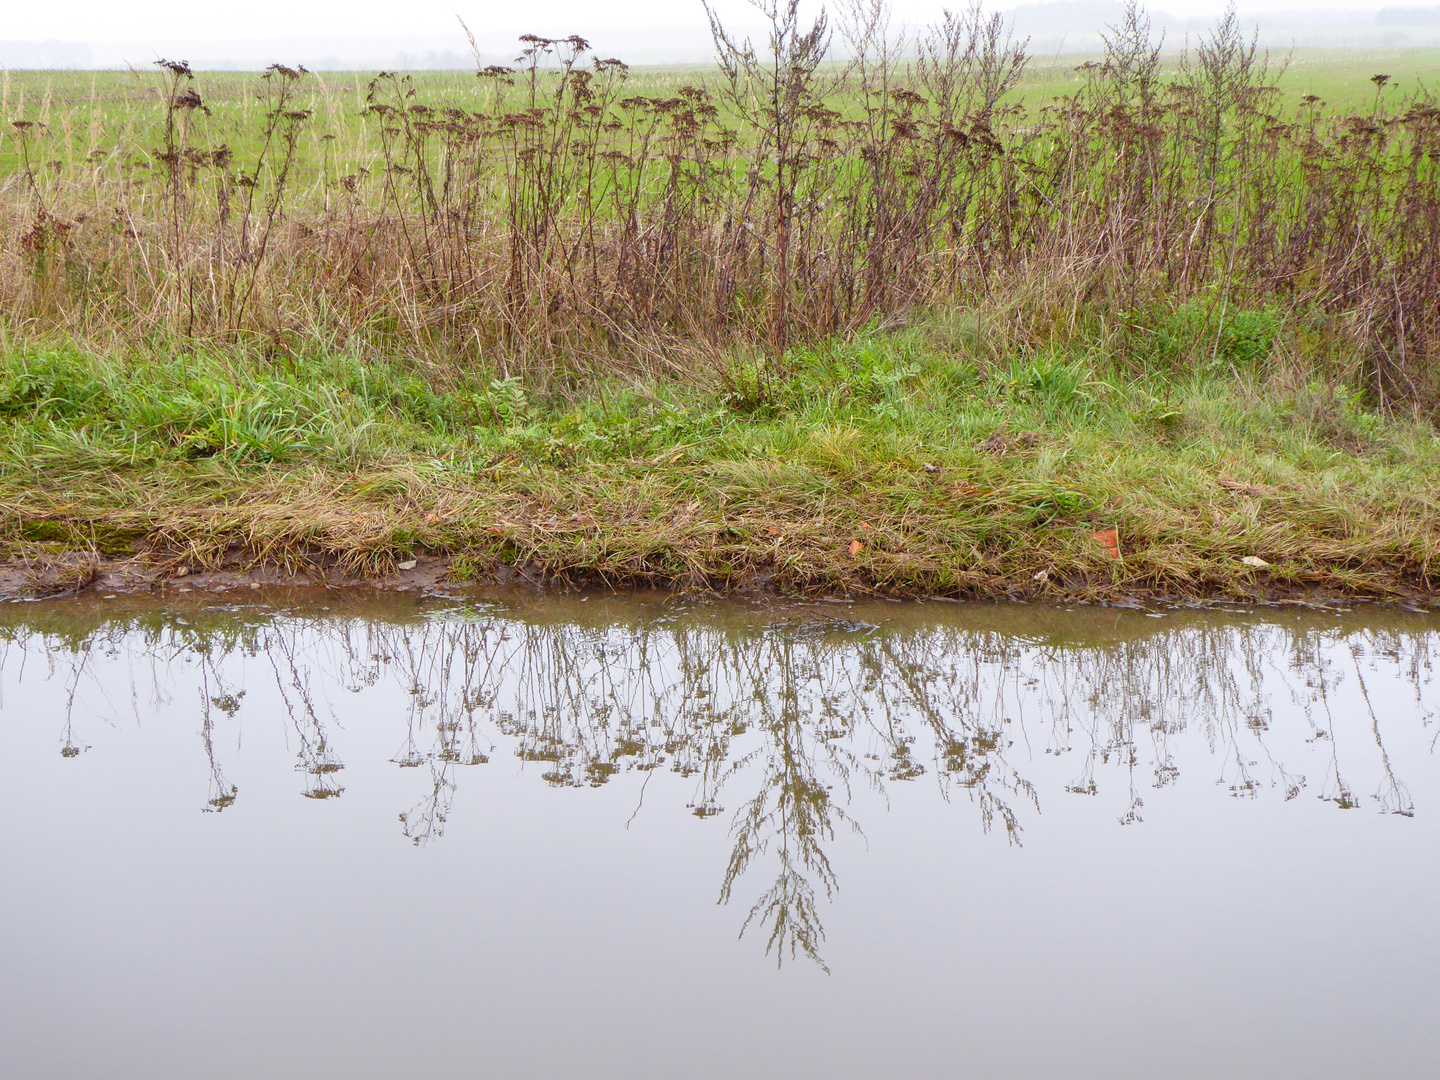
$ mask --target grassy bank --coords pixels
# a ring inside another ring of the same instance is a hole
[[[31,560],[64,552],[146,553],[160,566],[213,564],[227,559],[375,575],[418,553],[446,555],[454,579],[485,580],[516,566],[536,577],[709,586],[1115,599],[1134,594],[1245,597],[1319,591],[1354,596],[1406,596],[1428,587],[1440,541],[1435,494],[1440,448],[1429,424],[1369,410],[1344,382],[1292,357],[1302,336],[1265,311],[1233,313],[1217,331],[1195,305],[1083,327],[1067,347],[1017,349],[998,314],[933,315],[906,329],[864,333],[849,343],[793,352],[760,371],[733,357],[699,378],[530,385],[499,370],[480,376],[314,346],[281,356],[225,351],[91,353],[10,343],[0,359],[0,557]]]
[[[1354,58],[1341,74],[1265,56],[1230,11],[1185,54],[1163,53],[1142,7],[1130,4],[1099,58],[1064,70],[1034,64],[997,15],[943,13],[906,45],[888,34],[884,4],[851,6],[839,19],[848,60],[788,2],[772,10],[774,65],[716,28],[714,71],[634,72],[578,39],[525,38],[515,68],[482,65],[467,79],[386,73],[337,81],[279,65],[245,81],[198,75],[177,59],[85,95],[8,82],[0,92],[0,401],[0,554],[14,560],[143,553],[160,568],[238,561],[377,576],[422,553],[440,554],[455,578],[526,576],[720,587],[1066,597],[1415,594],[1430,587],[1440,385],[1440,101],[1429,89],[1430,54],[1375,72]]]

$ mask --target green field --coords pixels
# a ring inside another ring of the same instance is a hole
[[[108,156],[125,148],[144,154],[156,145],[165,123],[163,74],[156,70],[131,71],[17,71],[0,73],[0,115],[8,121],[30,119],[48,126],[47,156],[72,168],[96,151]],[[1381,73],[1392,75],[1383,96],[1392,102],[1423,87],[1440,87],[1440,49],[1360,50],[1301,49],[1270,54],[1273,66],[1286,68],[1278,81],[1291,107],[1305,94],[1315,94],[1336,112],[1364,111],[1374,107],[1377,91],[1370,78]],[[326,72],[317,72],[296,99],[299,107],[314,111],[318,121],[307,130],[305,146],[311,169],[329,157],[336,167],[373,164],[376,155],[363,149],[365,90],[374,72]],[[214,115],[209,136],[241,149],[254,139],[258,72],[197,72],[198,91]],[[1099,57],[1081,54],[1033,58],[1009,99],[1033,109],[1079,91],[1084,85],[1075,68]],[[413,72],[417,99],[437,108],[488,109],[492,98],[472,72]],[[695,66],[632,68],[626,91],[638,95],[671,95],[682,86],[715,83],[714,70]],[[13,172],[17,164],[14,133],[0,126],[0,175]],[[1166,53],[1165,70],[1172,75],[1178,65],[1178,56]]]
[[[1284,104],[1293,107],[1302,95],[1315,94],[1330,108],[1341,112],[1371,109],[1376,101],[1376,88],[1370,79],[1377,74],[1390,74],[1391,80],[1384,89],[1384,97],[1390,102],[1423,88],[1440,88],[1440,49],[1352,50],[1302,48],[1269,52],[1270,65],[1283,72],[1276,81],[1284,92]],[[1099,60],[1098,56],[1037,58],[1018,93],[1027,104],[1046,104],[1056,96],[1074,94],[1083,86],[1074,69],[1087,60]],[[1178,68],[1178,58],[1167,55],[1165,69],[1172,74]]]

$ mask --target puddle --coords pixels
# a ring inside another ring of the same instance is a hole
[[[1433,1016],[1440,999],[1440,777],[1433,665],[1440,619],[1394,610],[1151,613],[954,604],[693,605],[662,596],[501,599],[443,606],[397,597],[271,608],[176,597],[164,609],[124,596],[0,608],[0,856],[0,1037],[9,1076],[226,1077],[469,1075],[515,1077],[1238,1076],[1425,1075],[1440,1052]]]

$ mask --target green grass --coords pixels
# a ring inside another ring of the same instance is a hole
[[[1440,539],[1434,507],[1440,445],[1428,424],[1374,412],[1340,384],[1294,373],[1283,358],[1302,333],[1266,311],[1238,312],[1218,334],[1200,309],[1136,312],[1081,334],[1072,348],[1013,355],[976,314],[935,315],[908,330],[793,354],[769,377],[738,359],[716,370],[712,383],[604,383],[548,394],[495,374],[463,378],[318,348],[271,360],[230,353],[96,355],[10,346],[0,359],[0,553],[12,558],[81,548],[206,562],[230,553],[292,566],[315,560],[351,572],[383,572],[414,551],[449,554],[456,579],[482,580],[517,562],[542,575],[632,583],[1114,599],[1138,593],[1240,597],[1319,590],[1345,595],[1391,596],[1427,586]],[[1114,560],[1092,533],[1116,528],[1123,558]]]
[[[1440,86],[1440,48],[1379,49],[1333,49],[1313,47],[1270,51],[1269,58],[1272,70],[1285,69],[1277,82],[1283,93],[1278,105],[1293,107],[1305,94],[1314,94],[1334,110],[1343,113],[1368,110],[1376,101],[1376,87],[1370,80],[1374,74],[1387,74],[1392,77],[1383,90],[1386,101],[1397,101],[1422,89]],[[1016,94],[1027,107],[1049,104],[1054,98],[1077,93],[1085,84],[1075,69],[1088,60],[1103,60],[1100,55],[1067,55],[1033,58]],[[1179,51],[1166,50],[1163,68],[1168,75],[1177,71]]]
[[[45,160],[59,162],[67,174],[87,166],[86,156],[97,150],[127,160],[143,160],[163,143],[165,81],[159,71],[15,71],[1,75],[0,112],[6,120],[27,119],[46,124]],[[1370,108],[1376,100],[1371,76],[1381,72],[1392,76],[1383,93],[1394,101],[1440,83],[1440,49],[1310,49],[1271,53],[1272,64],[1289,63],[1279,83],[1285,93],[1281,105],[1294,106],[1303,94],[1314,93],[1341,114]],[[370,72],[317,72],[306,83],[295,104],[315,113],[304,139],[303,177],[314,180],[329,170],[334,175],[377,166],[372,130],[379,122],[362,116]],[[210,145],[228,144],[243,159],[255,154],[258,128],[257,74],[252,72],[198,72],[195,84],[214,116],[196,119]],[[1084,83],[1074,69],[1096,55],[1033,56],[1011,100],[1032,109],[1080,90]],[[469,72],[409,72],[418,99],[437,109],[489,110],[488,87]],[[717,77],[712,68],[691,66],[633,68],[627,83],[627,94],[668,96],[687,84],[712,84]],[[12,173],[19,165],[13,134],[0,124],[0,175]],[[1167,53],[1166,72],[1175,72],[1179,53]]]

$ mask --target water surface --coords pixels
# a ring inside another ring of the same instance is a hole
[[[339,598],[235,607],[197,601],[161,609],[124,599],[0,608],[0,913],[0,1071],[7,1077],[959,1077],[1427,1076],[1440,1056],[1440,882],[1434,617],[1391,610],[1154,613],[934,604],[693,605],[666,598],[511,598],[441,605]]]

